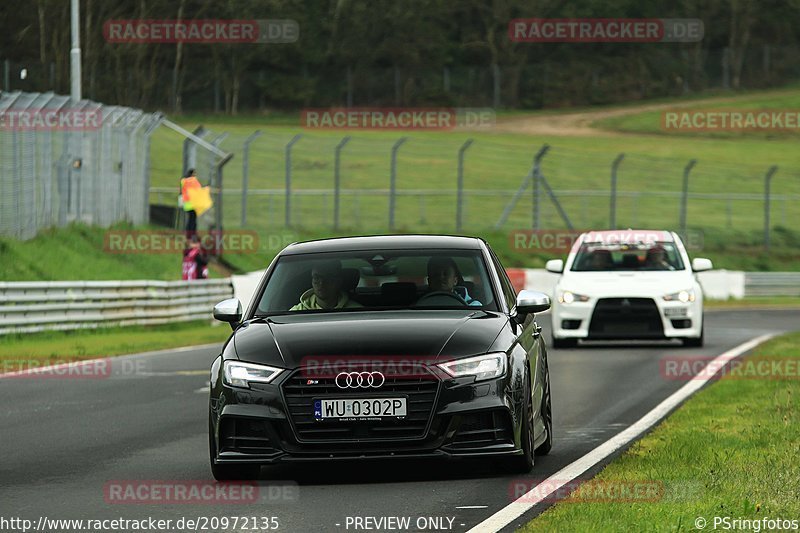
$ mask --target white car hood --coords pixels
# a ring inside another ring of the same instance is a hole
[[[655,272],[566,272],[557,284],[557,291],[565,290],[595,298],[616,297],[652,297],[661,296],[689,289],[695,287],[695,281],[692,274],[686,271],[659,271]]]

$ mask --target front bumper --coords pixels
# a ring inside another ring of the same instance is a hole
[[[587,339],[591,340],[696,338],[702,334],[702,301],[684,303],[664,301],[660,298],[620,298],[592,298],[588,301],[554,305],[552,315],[553,337],[560,339]]]
[[[216,451],[215,461],[220,464],[254,463],[265,464],[291,462],[405,458],[447,458],[522,454],[519,444],[519,413],[515,412],[514,393],[508,388],[507,377],[475,384],[468,378],[435,380],[435,396],[421,432],[408,436],[380,438],[368,432],[362,422],[351,422],[347,424],[362,424],[358,438],[346,431],[347,438],[337,438],[336,431],[328,431],[330,422],[318,422],[320,433],[314,434],[314,428],[302,430],[298,422],[306,422],[298,417],[297,396],[286,392],[290,389],[291,374],[274,384],[253,384],[250,390],[227,387],[218,381],[213,387],[211,397],[211,429]],[[311,391],[307,397],[337,397]],[[367,398],[376,393],[365,392],[360,395]],[[386,396],[387,391],[376,394]]]

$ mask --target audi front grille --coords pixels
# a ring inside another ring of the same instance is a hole
[[[281,384],[289,415],[290,422],[300,442],[373,441],[407,439],[421,439],[425,437],[439,390],[440,382],[433,374],[413,377],[386,375],[384,384],[379,387],[347,388],[343,389],[337,386],[334,377],[320,377],[310,380],[298,368]],[[340,422],[336,420],[315,420],[313,401],[317,399],[372,398],[384,398],[393,396],[407,398],[407,416],[401,419],[385,419],[378,421],[364,420]]]

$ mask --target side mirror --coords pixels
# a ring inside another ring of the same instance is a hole
[[[537,313],[545,311],[551,307],[551,302],[550,297],[543,293],[538,291],[522,290],[517,296],[516,304],[517,312],[521,314]]]
[[[564,261],[560,259],[553,259],[546,262],[545,268],[548,272],[557,273],[562,273],[564,268]]]
[[[231,298],[222,301],[215,305],[213,309],[213,317],[217,320],[229,323],[234,330],[241,320],[243,312],[241,302],[236,298]]]
[[[695,258],[692,262],[692,270],[695,272],[699,272],[711,270],[713,268],[712,261],[706,258]]]

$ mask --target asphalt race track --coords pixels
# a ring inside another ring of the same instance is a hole
[[[357,531],[353,517],[410,517],[410,531],[419,530],[417,521],[432,531],[465,531],[508,504],[514,494],[513,483],[544,479],[628,426],[686,382],[664,379],[658,361],[665,356],[714,356],[764,333],[777,333],[798,329],[800,311],[715,311],[706,313],[706,347],[691,350],[672,343],[602,344],[567,350],[550,349],[555,438],[552,454],[538,459],[533,471],[524,478],[503,473],[492,462],[350,462],[331,465],[307,464],[263,468],[262,481],[286,485],[283,489],[263,487],[258,503],[107,503],[107,484],[119,481],[158,480],[212,480],[208,464],[207,437],[207,368],[219,349],[205,348],[114,359],[111,375],[104,379],[0,379],[0,446],[0,516],[27,518],[36,522],[41,515],[53,519],[153,518],[177,520],[182,517],[277,517],[280,531]],[[511,530],[541,512],[540,505],[506,528]],[[549,314],[540,318],[549,342]],[[234,531],[218,527],[214,531]]]

